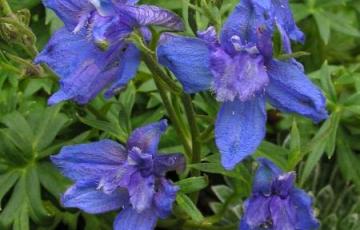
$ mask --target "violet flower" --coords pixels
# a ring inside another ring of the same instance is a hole
[[[116,218],[114,224],[114,230],[127,230],[131,229],[144,230],[154,229],[158,218],[165,218],[171,214],[172,206],[179,188],[165,177],[166,172],[173,170],[184,170],[184,157],[180,154],[158,155],[157,150],[161,134],[166,130],[167,122],[163,120],[137,129],[131,134],[125,147],[111,140],[107,140],[86,144],[64,147],[58,155],[52,157],[52,161],[60,168],[64,175],[73,180],[75,184],[66,191],[62,198],[63,207],[71,207],[78,208],[88,213],[95,214],[122,209]]]
[[[297,113],[318,122],[327,118],[325,98],[321,92],[306,76],[301,65],[293,59],[281,61],[272,57],[272,38],[276,25],[281,33],[284,46],[284,52],[291,52],[290,45],[290,39],[297,41],[303,41],[303,34],[299,31],[294,22],[287,1],[283,0],[242,0],[223,26],[219,41],[213,26],[202,32],[198,33],[198,38],[180,36],[167,33],[162,36],[157,52],[159,62],[170,69],[181,83],[187,93],[194,93],[211,89],[222,104],[215,126],[215,139],[221,154],[222,165],[227,169],[232,169],[236,164],[255,151],[265,136],[266,120],[267,116],[265,106],[266,99],[275,107],[285,112]]]
[[[120,89],[128,83],[136,74],[140,61],[140,53],[136,46],[124,40],[138,27],[146,40],[150,39],[151,33],[146,26],[155,25],[166,27],[173,30],[182,30],[183,26],[180,18],[167,10],[147,5],[135,5],[137,0],[44,0],[44,5],[54,11],[66,25],[54,34],[44,49],[35,59],[35,63],[46,63],[60,78],[60,90],[53,95],[49,100],[50,105],[66,100],[72,100],[80,104],[86,104],[105,88],[110,86],[105,95],[107,97],[111,97],[115,91]]]
[[[312,201],[308,194],[302,190],[294,187],[295,176],[295,172],[284,173],[275,165],[271,161],[262,158],[258,160],[260,165],[256,174],[253,186],[253,191],[251,197],[244,202],[244,214],[241,220],[240,226],[240,230],[311,230],[318,229],[319,223],[313,215],[312,207]]]

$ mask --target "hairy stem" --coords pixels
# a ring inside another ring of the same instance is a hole
[[[188,140],[188,138],[181,124],[180,118],[178,117],[172,104],[168,96],[162,81],[162,79],[160,76],[166,75],[161,69],[153,58],[148,54],[143,52],[143,59],[145,63],[149,69],[153,74],[155,83],[157,87],[165,108],[166,109],[171,121],[172,122],[177,133],[183,144],[185,151],[186,156],[190,159],[192,159],[192,150]]]
[[[194,164],[199,163],[201,160],[201,144],[199,140],[200,133],[198,127],[196,123],[196,118],[195,111],[193,106],[192,99],[189,95],[183,93],[182,98],[186,114],[190,128],[192,144],[192,156],[191,163]],[[190,197],[195,204],[197,203],[199,193],[197,191],[196,193],[192,193]],[[192,176],[198,176],[200,175],[200,171],[192,168],[191,172]]]

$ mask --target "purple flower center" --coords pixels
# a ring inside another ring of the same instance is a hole
[[[115,6],[111,2],[95,0],[90,0],[93,7],[91,7],[85,11],[79,19],[77,25],[73,31],[74,33],[78,33],[83,30],[85,30],[89,40],[94,42],[99,48],[103,50],[108,50],[109,46],[122,40],[130,34],[132,30],[130,25],[115,12]]]
[[[267,219],[267,220],[259,225],[260,230],[267,229],[272,229],[273,225],[273,223],[272,219]]]
[[[141,174],[144,177],[148,177],[154,174],[154,162],[153,155],[151,154],[146,153],[142,153],[141,149],[134,147],[129,151],[128,160],[128,165],[134,166]]]
[[[213,47],[210,59],[211,70],[214,76],[213,90],[216,94],[217,100],[222,102],[229,101],[233,101],[237,99],[241,101],[246,101],[264,92],[264,90],[269,81],[263,57],[255,44],[249,43],[244,45],[239,36],[233,36],[231,40],[232,43],[236,52],[235,54],[228,54],[221,46]]]

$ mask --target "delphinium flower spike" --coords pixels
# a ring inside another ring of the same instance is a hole
[[[319,223],[313,215],[312,205],[312,201],[308,194],[302,190],[297,188],[294,186],[295,176],[294,172],[285,173],[270,161],[262,158],[258,160],[259,166],[254,179],[252,195],[244,203],[244,214],[241,221],[239,230],[310,230],[318,229]]]
[[[166,178],[166,172],[173,170],[181,171],[184,167],[184,157],[180,154],[158,154],[158,144],[161,136],[167,127],[166,120],[136,129],[129,138],[125,147],[111,140],[107,140],[86,144],[64,147],[58,155],[52,157],[52,161],[59,167],[64,174],[76,183],[68,189],[62,197],[62,204],[66,207],[73,207],[78,208],[88,213],[95,214],[122,209],[116,218],[114,224],[114,230],[127,230],[131,229],[142,230],[150,230],[154,229],[158,218],[166,218],[171,212],[173,203],[179,188]]]
[[[273,57],[272,37],[276,26],[281,34],[284,52],[291,53],[290,40],[302,42],[304,37],[301,31],[297,28],[292,16],[287,0],[241,0],[223,26],[219,40],[214,27],[209,27],[206,31],[198,33],[198,38],[185,37],[167,33],[162,36],[157,51],[159,62],[170,69],[181,83],[187,93],[194,93],[211,89],[216,96],[217,101],[222,103],[221,109],[216,120],[215,131],[216,143],[220,151],[223,166],[227,169],[232,169],[236,164],[255,151],[265,136],[266,113],[265,106],[266,99],[274,106],[282,111],[295,113],[311,118],[315,123],[327,118],[326,101],[322,93],[308,78],[303,71],[302,65],[294,59],[282,61]]]
[[[65,100],[72,100],[80,104],[86,104],[105,88],[110,86],[105,95],[110,98],[115,91],[126,85],[135,75],[140,62],[140,52],[135,45],[124,40],[138,27],[147,41],[151,38],[151,33],[146,26],[153,25],[163,26],[175,31],[182,30],[183,26],[181,19],[173,13],[159,7],[147,5],[136,5],[137,1],[133,0],[42,0],[45,6],[55,11],[65,25],[54,34],[44,49],[35,59],[35,63],[46,63],[60,78],[60,89],[49,100],[49,104],[55,104]]]

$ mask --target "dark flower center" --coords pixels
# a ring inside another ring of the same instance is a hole
[[[273,225],[273,221],[271,219],[267,219],[267,220],[259,225],[259,229],[260,228],[259,230],[267,229],[272,229]]]

